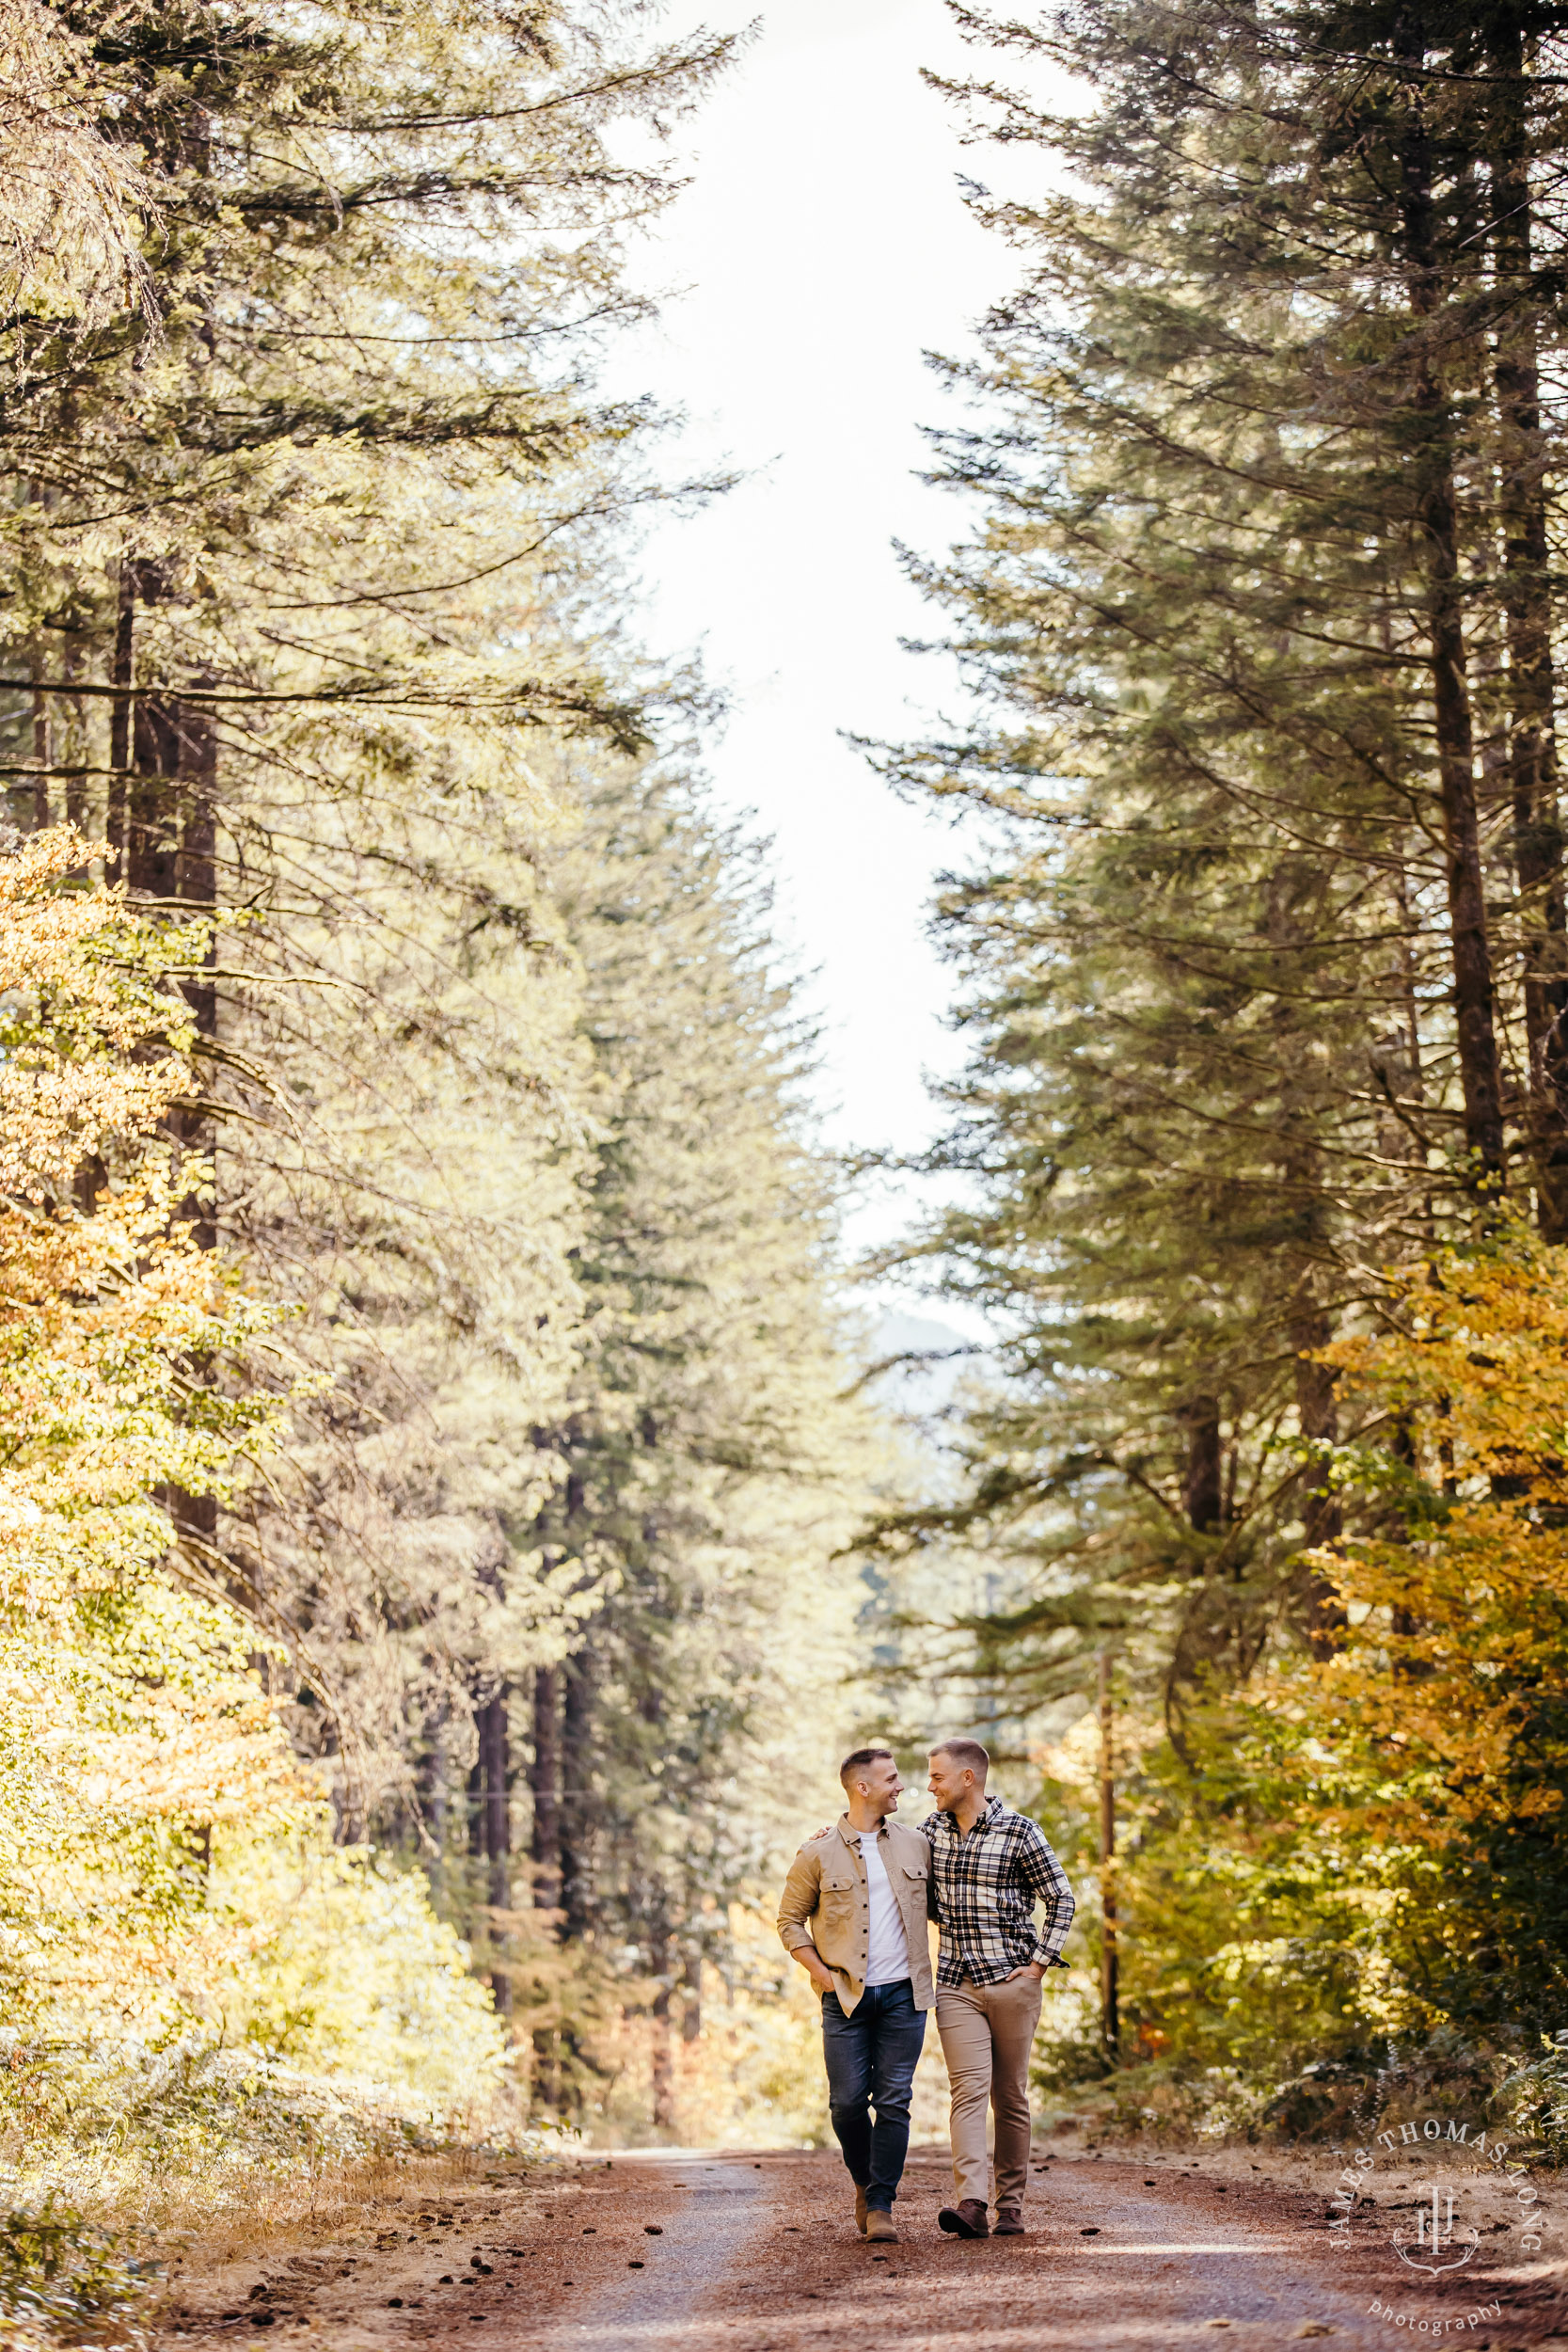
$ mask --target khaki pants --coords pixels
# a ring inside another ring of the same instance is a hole
[[[938,1988],[936,2007],[938,2028],[951,2084],[951,2137],[957,2197],[987,2202],[990,2183],[986,2119],[988,2103],[994,2110],[995,2203],[998,2209],[1021,2209],[1026,2185],[1030,2141],[1028,2062],[1042,2004],[1042,1981],[1030,1974],[1003,1983]]]

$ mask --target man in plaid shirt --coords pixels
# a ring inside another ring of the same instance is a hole
[[[957,2202],[938,2216],[942,2230],[967,2238],[988,2235],[986,2109],[994,2107],[996,2234],[1021,2234],[1030,2144],[1028,2062],[1041,2007],[1041,1981],[1046,1969],[1056,1965],[1075,1908],[1072,1891],[1054,1853],[1037,1825],[986,1792],[990,1756],[979,1742],[958,1738],[931,1752],[929,1788],[939,1808],[921,1825],[932,1847],[932,1893],[941,1930],[936,2017],[951,2085],[951,2132]],[[1033,1915],[1037,1899],[1046,1907],[1044,1929],[1037,1935]]]

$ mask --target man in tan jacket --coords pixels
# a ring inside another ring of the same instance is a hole
[[[934,1994],[927,1927],[932,1855],[927,1837],[890,1820],[902,1788],[891,1750],[868,1746],[851,1753],[840,1769],[847,1807],[838,1823],[802,1845],[791,1867],[780,1905],[778,1927],[784,1945],[820,1991],[832,2122],[855,2185],[857,2226],[868,2241],[896,2242],[892,2212],[908,2148],[912,2081]]]

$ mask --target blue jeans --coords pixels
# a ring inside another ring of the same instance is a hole
[[[847,2016],[834,1992],[822,1994],[824,2050],[832,2127],[856,2186],[864,2191],[868,2210],[891,2211],[905,2161],[909,2138],[912,2080],[924,2040],[926,2014],[915,2007],[909,1979],[864,1990],[852,2013]]]

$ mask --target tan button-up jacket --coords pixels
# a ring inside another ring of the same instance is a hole
[[[869,1899],[858,1836],[845,1814],[834,1828],[802,1845],[792,1864],[781,1900],[777,1927],[786,1949],[792,1952],[810,1942],[834,1976],[836,1992],[845,2014],[852,2013],[863,1991],[869,1942]],[[904,1924],[914,2004],[923,2012],[933,2007],[935,1998],[927,1928],[932,1848],[923,1834],[886,1820],[880,1833],[883,1864]]]

